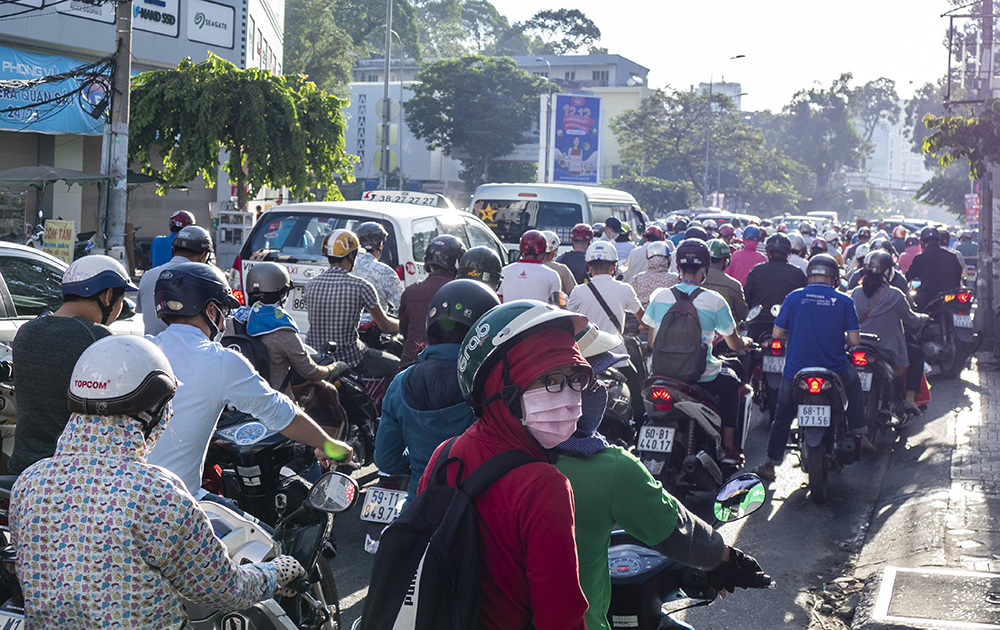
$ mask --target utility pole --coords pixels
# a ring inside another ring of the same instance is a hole
[[[997,242],[995,212],[993,197],[993,179],[998,170],[987,160],[985,174],[981,181],[981,196],[979,224],[979,254],[977,269],[977,279],[978,305],[976,323],[979,333],[984,339],[984,349],[991,350],[996,346],[997,336],[996,303],[998,280],[994,263],[1000,253]],[[980,70],[978,78],[978,99],[983,101],[993,96],[992,84],[994,19],[993,14],[993,0],[983,0],[982,35],[982,54]]]
[[[388,174],[390,169],[389,148],[389,134],[390,126],[389,122],[391,107],[389,92],[389,82],[391,46],[392,6],[393,0],[386,0],[386,21],[383,99],[381,156],[381,182],[380,189],[387,190]]]
[[[105,245],[108,255],[125,261],[125,225],[127,221],[127,195],[128,134],[131,58],[132,20],[132,0],[118,0],[116,7],[116,60],[114,77],[112,83],[111,121],[109,134],[105,134],[105,138],[110,140],[109,163],[108,207],[104,228],[106,237]]]

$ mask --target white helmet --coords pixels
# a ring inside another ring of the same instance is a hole
[[[130,335],[112,335],[96,341],[83,352],[73,370],[68,393],[68,407],[73,412],[105,416],[124,415],[134,417],[142,422],[147,433],[159,422],[166,405],[174,395],[178,384],[167,359],[160,349],[148,339]]]
[[[541,232],[545,239],[546,243],[546,253],[550,253],[557,250],[561,243],[561,238],[553,231],[545,230]]]
[[[654,241],[647,244],[645,253],[647,260],[654,257],[670,257],[670,250],[664,241]]]
[[[89,255],[80,258],[69,265],[62,278],[61,285],[63,295],[76,295],[86,297],[92,296],[108,288],[124,287],[126,291],[138,291],[137,287],[132,283],[124,266],[117,260],[108,256],[100,255]]]
[[[613,244],[607,241],[594,241],[588,248],[585,255],[586,262],[597,261],[607,261],[618,262],[618,254],[617,250]]]
[[[831,229],[824,233],[824,240],[830,243],[838,243],[840,238],[839,233]]]

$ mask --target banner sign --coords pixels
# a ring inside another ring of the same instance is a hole
[[[567,183],[597,185],[600,180],[600,97],[588,97],[557,93],[555,106],[554,143],[552,177],[553,183]]]
[[[102,134],[104,121],[93,117],[89,113],[103,98],[107,81],[94,82],[81,93],[65,96],[81,86],[82,81],[76,77],[61,82],[44,84],[25,90],[12,90],[0,89],[0,129],[46,133]],[[86,63],[69,57],[34,54],[0,46],[0,80],[11,80],[22,81],[67,72]],[[42,103],[51,99],[59,99],[53,102],[11,111],[4,111],[11,108],[29,106],[34,103]]]
[[[179,0],[133,0],[133,28],[146,31],[174,37],[179,37]]]
[[[61,259],[68,264],[73,262],[73,251],[75,235],[75,221],[64,221],[48,219],[45,224],[43,251]]]
[[[187,12],[187,33],[190,40],[228,48],[234,48],[235,18],[235,11],[233,7],[203,0],[190,0]]]
[[[979,221],[980,204],[979,195],[974,193],[965,195],[966,224],[970,226],[978,225]]]
[[[56,8],[57,12],[67,15],[112,24],[116,22],[116,10],[114,2],[108,2],[101,4],[95,4],[81,0],[71,0],[66,3],[58,4]]]

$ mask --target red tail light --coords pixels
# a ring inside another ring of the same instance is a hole
[[[245,295],[242,289],[237,289],[232,291],[233,295],[241,305],[246,305]]]
[[[972,297],[971,293],[963,292],[956,295],[958,302],[963,303],[967,303],[971,301]]]
[[[236,277],[238,281],[238,285],[237,289],[233,291],[234,297],[239,301],[241,305],[246,305],[245,297],[243,291],[242,265],[241,258],[237,253],[233,264],[233,268],[236,272]]]
[[[405,281],[405,275],[404,266],[401,264],[395,268],[395,272],[401,281]]]
[[[807,377],[805,381],[809,393],[814,394],[820,393],[823,387],[826,383],[826,380],[820,377]]]
[[[770,343],[770,348],[772,355],[779,356],[783,351],[783,344],[782,340],[778,339],[773,339]]]
[[[672,408],[672,395],[667,389],[660,387],[655,387],[651,389],[650,397],[656,410],[668,410]]]
[[[863,351],[852,351],[852,361],[854,365],[859,366],[868,366],[868,361],[866,353]]]

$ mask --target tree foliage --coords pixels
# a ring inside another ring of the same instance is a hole
[[[252,196],[263,186],[287,187],[293,197],[312,199],[311,187],[327,186],[327,198],[339,197],[335,179],[352,180],[352,157],[345,152],[344,121],[340,112],[344,102],[323,92],[299,75],[279,77],[257,69],[238,70],[232,63],[210,54],[208,59],[197,64],[185,57],[175,69],[144,72],[133,78],[130,99],[129,159],[138,161],[144,173],[162,179],[157,193],[164,195],[169,187],[182,185],[201,176],[210,187],[215,185],[221,150],[229,152],[226,168],[232,183],[245,184]],[[158,157],[162,159],[162,169],[155,166]]]
[[[994,163],[1000,162],[1000,99],[986,99],[983,111],[968,117],[960,115],[945,116],[925,115],[924,121],[927,128],[933,130],[923,141],[922,146],[924,153],[936,156],[941,167],[947,167],[964,158],[968,159],[971,175],[976,178],[984,177],[987,162]]]
[[[858,112],[858,117],[862,124],[862,136],[866,143],[870,143],[872,137],[880,122],[884,120],[892,124],[896,124],[900,120],[901,109],[898,104],[899,98],[895,88],[895,81],[884,77],[866,83],[856,90],[854,105]]]
[[[690,181],[670,181],[654,177],[630,176],[625,176],[614,179],[602,181],[603,186],[627,192],[633,195],[641,207],[652,216],[664,216],[672,211],[686,208],[699,204],[699,197]]]
[[[578,9],[543,10],[538,12],[528,20],[516,27],[530,38],[538,38],[543,42],[541,48],[533,51],[536,54],[564,55],[574,53],[594,45],[601,37],[600,29]]]

